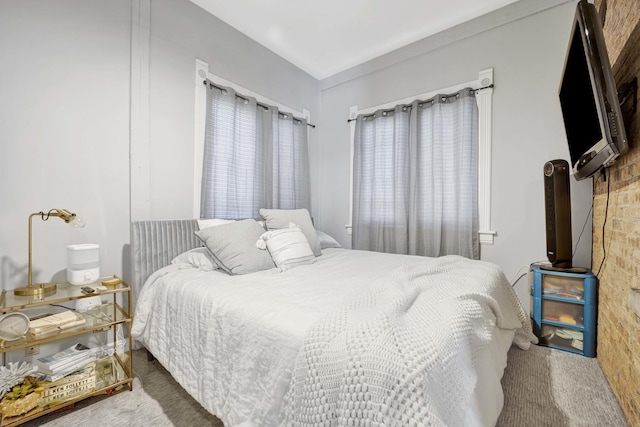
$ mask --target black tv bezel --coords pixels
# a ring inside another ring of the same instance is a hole
[[[584,152],[579,157],[575,162],[571,160],[572,174],[577,181],[590,177],[604,167],[610,166],[620,155],[628,151],[628,142],[618,99],[617,89],[609,59],[601,23],[595,6],[585,0],[580,0],[577,6],[562,73],[562,77],[558,93],[560,95],[564,81],[567,77],[566,69],[571,47],[577,28],[580,36],[587,63],[600,129],[603,137]],[[571,107],[560,103],[564,115],[568,114],[565,110]],[[567,131],[567,141],[571,148],[572,141]]]

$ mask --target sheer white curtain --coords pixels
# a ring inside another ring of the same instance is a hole
[[[410,109],[406,106],[398,106],[394,110],[378,111],[370,116],[357,117],[356,126],[354,156],[353,189],[354,189],[352,233],[353,249],[363,249],[394,253],[407,254],[407,246],[409,194],[409,133]]]
[[[408,253],[431,256],[456,254],[475,259],[479,259],[478,176],[478,111],[475,97],[466,90],[453,97],[438,98],[431,102],[417,103],[415,110],[415,144],[412,144],[411,169],[412,173],[409,224]]]
[[[273,158],[271,162],[272,168],[271,173],[273,184],[273,188],[271,192],[272,207],[282,209],[291,209],[304,208],[309,209],[310,201],[309,184],[307,129],[306,123],[292,118],[290,114],[282,115],[274,115],[274,124],[273,129],[274,133],[272,154]]]
[[[415,101],[409,105],[399,105],[392,110],[378,111],[372,115],[362,115],[357,118],[354,153],[353,248],[358,249],[429,256],[454,254],[479,259],[478,218],[478,111],[472,89],[465,89],[455,94],[439,95],[427,101]]]
[[[219,88],[208,84],[200,217],[205,218],[257,218],[259,208],[279,208],[284,209],[309,208],[309,193],[307,131],[306,120],[294,118],[290,113],[279,112],[277,107],[260,104],[254,98],[240,95],[230,88]]]

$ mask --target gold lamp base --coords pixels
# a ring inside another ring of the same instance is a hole
[[[57,288],[57,283],[41,283],[39,284],[34,284],[30,286],[26,287],[22,287],[14,289],[14,295],[19,296],[35,296],[33,295],[42,296],[46,296],[51,295],[55,293]]]

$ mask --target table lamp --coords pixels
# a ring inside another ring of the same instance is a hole
[[[66,223],[75,228],[79,228],[84,227],[84,224],[75,214],[63,209],[52,209],[45,213],[42,211],[29,215],[29,223],[28,234],[29,242],[28,247],[29,251],[28,256],[28,286],[14,289],[15,296],[44,296],[54,294],[57,288],[56,283],[32,283],[32,218],[39,215],[43,221],[47,221],[51,217],[59,217]]]

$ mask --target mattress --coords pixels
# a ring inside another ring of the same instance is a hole
[[[298,405],[289,392],[295,390],[291,375],[304,357],[304,347],[310,332],[338,310],[361,298],[392,272],[434,263],[438,259],[327,248],[314,264],[302,266],[283,272],[275,269],[239,276],[231,276],[219,271],[201,271],[187,264],[170,265],[162,268],[151,275],[140,292],[133,323],[133,336],[150,351],[188,393],[228,426],[282,426]],[[531,336],[526,315],[502,273],[482,274],[478,281],[478,301],[491,300],[480,312],[481,319],[470,318],[469,322],[482,321],[485,338],[480,348],[474,348],[467,361],[475,373],[461,411],[464,415],[451,425],[494,425],[502,408],[503,398],[500,382],[506,363],[506,354],[518,331],[524,348]],[[482,294],[487,287],[500,290],[501,298]],[[437,383],[424,387],[437,395]],[[488,263],[465,260],[475,265],[485,267]],[[509,319],[502,326],[499,318]],[[461,382],[468,384],[460,371]]]

